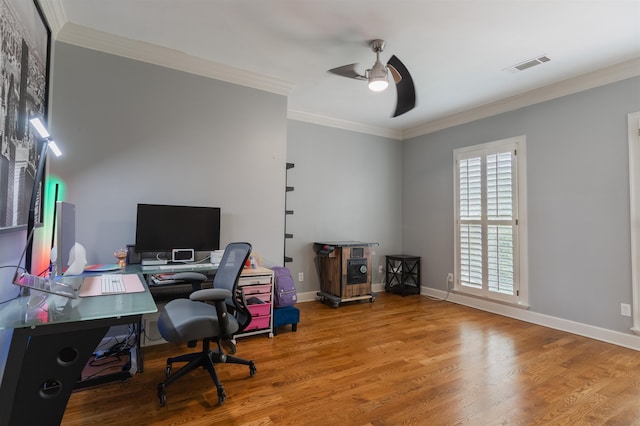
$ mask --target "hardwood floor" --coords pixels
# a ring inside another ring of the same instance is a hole
[[[246,366],[218,365],[217,370],[227,394],[226,402],[218,407],[216,390],[206,371],[198,370],[167,387],[167,405],[160,408],[156,394],[156,384],[163,379],[166,357],[188,352],[185,346],[166,344],[144,348],[145,370],[124,383],[114,383],[76,392],[71,396],[62,425],[292,425],[399,425],[640,425],[640,352],[472,309],[448,302],[433,301],[424,297],[380,294],[374,303],[345,304],[336,309],[318,302],[300,303],[301,321],[295,334],[283,326],[276,337],[255,336],[238,340],[238,356],[255,360],[258,371],[252,378]]]

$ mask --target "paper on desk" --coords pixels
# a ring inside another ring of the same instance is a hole
[[[96,276],[86,277],[83,282],[81,289],[79,293],[79,297],[102,296],[101,285],[101,275]],[[122,275],[125,286],[126,293],[136,293],[145,291],[144,287],[137,274],[124,274]]]

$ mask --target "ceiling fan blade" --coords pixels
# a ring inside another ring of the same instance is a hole
[[[359,74],[355,69],[357,64],[355,63],[353,64],[346,65],[331,69],[328,71],[337,75],[349,78],[352,78],[360,80],[368,80],[365,76]]]
[[[387,68],[388,68],[390,72],[393,77],[395,84],[398,84],[402,79],[402,75],[391,65],[387,64]]]
[[[397,104],[393,117],[396,117],[409,111],[415,107],[416,95],[415,89],[412,78],[404,64],[394,55],[389,60],[387,64],[395,80],[397,92]],[[400,76],[400,80],[396,79],[396,73]]]

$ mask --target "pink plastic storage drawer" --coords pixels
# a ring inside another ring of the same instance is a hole
[[[251,286],[244,286],[243,285],[242,290],[245,295],[251,294],[262,293],[270,293],[271,291],[271,285],[253,285]]]
[[[253,317],[257,317],[261,316],[270,315],[270,311],[271,305],[270,303],[267,303],[263,304],[256,304],[248,305],[248,308],[251,313]]]
[[[268,328],[270,324],[270,316],[263,316],[261,317],[254,317],[251,322],[244,331],[250,331],[252,330]]]

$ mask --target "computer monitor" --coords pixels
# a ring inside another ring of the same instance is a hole
[[[149,204],[137,204],[135,251],[139,253],[152,252],[170,252],[176,249],[185,249],[197,251],[211,251],[219,249],[220,241],[220,207],[207,207]]]

